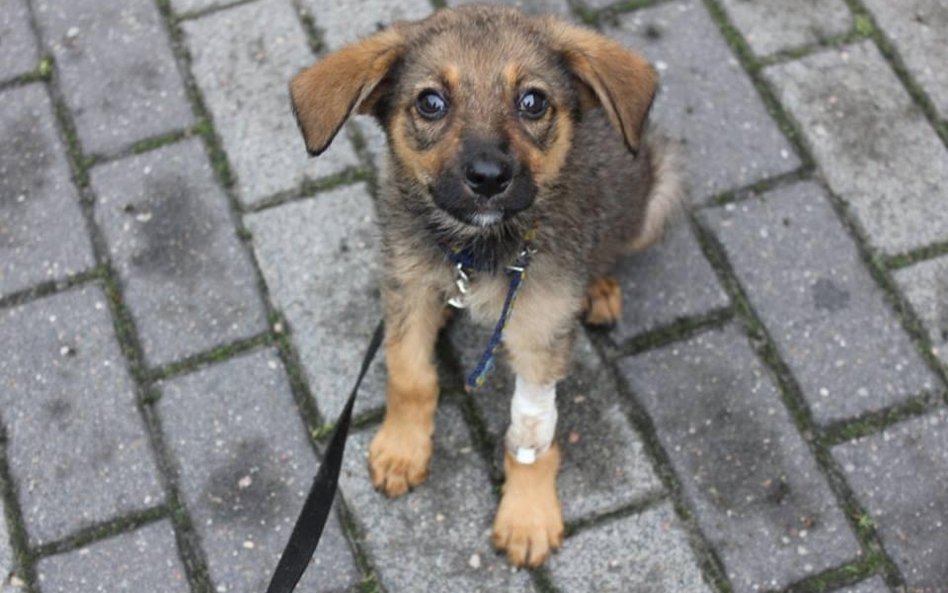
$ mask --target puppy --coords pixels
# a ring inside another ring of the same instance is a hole
[[[555,386],[566,374],[580,317],[593,324],[613,324],[622,310],[619,285],[606,274],[621,255],[644,248],[660,237],[667,216],[679,199],[680,188],[671,150],[643,130],[656,88],[656,73],[643,58],[598,33],[551,18],[530,17],[511,8],[479,6],[440,11],[419,22],[402,22],[329,55],[294,78],[290,86],[294,111],[310,155],[323,153],[351,113],[372,114],[386,131],[388,159],[380,177],[377,209],[382,238],[381,282],[386,324],[387,406],[384,421],[370,445],[369,466],[375,488],[396,497],[427,479],[439,387],[432,353],[448,301],[467,307],[474,319],[497,328],[516,376],[505,455],[505,485],[493,528],[493,542],[516,565],[538,566],[563,540],[563,522],[555,482],[561,455],[553,438],[556,420]]]

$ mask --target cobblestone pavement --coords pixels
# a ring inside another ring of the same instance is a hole
[[[747,593],[753,592],[948,593],[948,67],[948,7],[943,0],[565,0],[544,3],[525,0],[526,7],[586,23],[647,54],[664,79],[654,114],[660,127],[685,142],[692,209],[661,245],[620,265],[626,310],[617,328],[581,335],[572,373],[560,390],[563,495],[569,535],[562,549],[539,571],[513,570],[490,549],[488,535],[501,481],[501,449],[511,377],[500,371],[481,394],[466,397],[459,386],[487,334],[458,318],[439,345],[444,388],[431,480],[408,496],[388,501],[371,490],[365,466],[367,442],[381,417],[384,364],[376,363],[359,403],[335,513],[301,592],[532,592]],[[261,592],[294,519],[379,311],[374,265],[373,190],[382,136],[370,120],[352,121],[323,158],[308,160],[288,108],[286,80],[314,58],[394,19],[423,17],[444,0],[0,0],[0,475],[2,592]]]

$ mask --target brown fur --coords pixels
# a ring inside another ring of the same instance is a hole
[[[292,102],[309,151],[321,153],[352,111],[373,113],[386,131],[390,159],[379,180],[378,215],[382,238],[382,292],[386,310],[387,408],[385,419],[371,446],[369,463],[375,487],[395,497],[426,479],[438,390],[433,358],[435,337],[444,320],[443,305],[455,292],[453,268],[443,244],[461,245],[495,263],[498,271],[475,272],[467,303],[474,319],[493,325],[500,313],[509,282],[501,267],[513,261],[528,230],[536,230],[535,253],[503,338],[512,368],[526,381],[543,385],[561,380],[567,373],[577,318],[585,310],[591,323],[613,323],[622,309],[618,284],[605,278],[618,257],[632,249],[641,249],[656,240],[681,191],[668,147],[646,132],[646,117],[655,92],[656,74],[642,57],[591,31],[549,18],[532,18],[512,9],[486,6],[444,10],[420,22],[402,23],[338,51],[297,76],[291,84]],[[560,452],[554,447],[528,467],[506,457],[507,484],[494,527],[494,542],[517,565],[537,565],[562,541],[562,521],[555,485]],[[464,184],[470,161],[485,154],[499,154],[513,163],[510,184],[489,200],[476,197]],[[447,111],[442,118],[424,117],[414,103],[422,94],[434,90],[446,99]],[[525,117],[516,106],[526,92],[543,93],[551,106],[536,117]],[[483,212],[503,219],[478,223]]]

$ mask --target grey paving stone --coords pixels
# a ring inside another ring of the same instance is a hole
[[[659,439],[682,482],[684,492],[706,537],[720,556],[736,593],[779,589],[802,578],[842,564],[855,558],[860,549],[818,466],[790,418],[769,375],[751,351],[746,338],[733,325],[619,362],[619,368],[651,417]]]
[[[948,255],[936,259],[920,263],[894,273],[895,279],[923,324],[933,345],[933,351],[947,367],[948,365]]]
[[[428,0],[303,0],[302,4],[314,18],[317,28],[322,32],[323,38],[330,49],[337,49],[346,44],[373,33],[395,21],[404,20],[414,20],[423,18],[432,12],[432,6]]]
[[[838,590],[836,593],[889,593],[889,591],[881,577],[874,577],[855,585]]]
[[[534,14],[538,15],[547,14],[554,14],[568,19],[572,16],[570,7],[567,0],[496,0],[495,4],[502,4],[518,8],[529,14]],[[478,0],[447,0],[448,7],[455,7],[470,4],[485,3]]]
[[[844,0],[798,0],[791,2],[780,0],[721,0],[732,21],[756,54],[764,56],[780,51],[815,43],[832,36],[847,33],[852,26],[852,15]]]
[[[624,258],[617,267],[615,275],[621,285],[623,296],[623,315],[610,335],[618,344],[634,336],[669,324],[675,321],[728,306],[729,300],[701,249],[688,223],[681,219],[671,226],[663,240],[646,251]]]
[[[200,19],[184,22],[182,26],[192,58],[192,69],[210,110],[236,178],[238,196],[244,205],[253,205],[274,194],[298,190],[304,180],[321,178],[359,164],[345,132],[338,134],[330,149],[318,158],[309,159],[290,107],[287,84],[297,72],[316,61],[308,48],[305,35],[290,3],[283,0],[262,0],[213,13]]]
[[[566,540],[562,548],[548,563],[555,584],[563,591],[594,591],[598,593],[626,593],[630,591],[646,591],[684,593],[709,592],[671,505],[665,502],[656,508],[588,529]]]
[[[584,332],[580,331],[575,345],[573,360],[568,377],[557,386],[558,411],[557,440],[564,454],[558,484],[565,521],[572,521],[613,511],[658,494],[662,486],[645,453],[642,441],[631,426],[619,403],[617,389],[610,371],[601,361]],[[502,467],[503,441],[510,420],[510,402],[514,389],[514,376],[504,360],[499,360],[487,383],[471,397],[484,416],[488,430],[497,444],[495,460]],[[466,316],[452,324],[448,334],[459,354],[463,370],[466,374],[475,367],[490,337],[491,329],[476,326]]]
[[[60,279],[92,267],[95,261],[79,205],[78,195],[71,181],[64,150],[57,136],[51,104],[42,84],[34,84],[0,93],[0,135],[4,140],[0,145],[0,296],[22,290],[41,282]]]
[[[896,3],[879,0],[865,0],[864,4],[874,15],[878,25],[895,46],[909,71],[930,97],[943,118],[948,118],[948,74],[945,70],[943,57],[948,54],[948,5],[942,0],[908,0]]]
[[[398,499],[389,499],[374,490],[369,479],[367,465],[368,448],[374,429],[350,436],[339,485],[364,534],[363,544],[373,560],[381,586],[390,592],[434,593],[461,591],[473,593],[535,591],[528,572],[511,570],[505,558],[495,554],[490,543],[490,531],[497,502],[484,463],[475,451],[459,411],[446,402],[440,406],[436,421],[435,449],[428,481]]]
[[[32,543],[41,544],[56,540],[82,527],[161,504],[163,493],[145,429],[136,407],[133,386],[114,335],[105,293],[97,286],[86,286],[0,312],[0,343],[9,345],[0,361],[0,404],[8,435],[7,449],[11,473],[16,483],[25,524]]]
[[[945,551],[948,547],[948,499],[944,496],[948,489],[948,413],[943,409],[929,415],[894,425],[882,432],[835,447],[832,452],[861,505],[873,519],[886,550],[898,566],[910,591],[921,593],[941,593],[948,582],[948,566],[945,562]]]
[[[190,591],[182,563],[178,557],[174,534],[170,520],[163,521],[94,543],[78,550],[40,560],[37,570],[42,593],[137,593],[145,591],[152,593],[186,593]]]
[[[192,113],[156,4],[150,0],[128,0],[121,2],[102,0],[36,0],[34,8],[44,39],[54,54],[58,78],[75,123],[84,151],[92,153],[109,153],[138,140],[193,125]]]
[[[847,202],[864,228],[873,246],[889,253],[903,252],[948,238],[948,210],[944,206],[948,185],[948,153],[919,109],[912,101],[874,45],[868,41],[812,55],[800,60],[769,68],[764,71],[783,103],[800,124],[802,131],[834,192]]]
[[[274,351],[266,350],[245,355],[160,384],[161,397],[158,406],[167,443],[176,458],[181,491],[207,554],[210,576],[216,590],[231,593],[256,593],[264,591],[305,499],[317,466],[304,426],[296,408],[282,364]],[[300,583],[299,590],[323,593],[347,591],[361,580],[338,520],[332,516],[313,560]]]
[[[36,40],[34,36],[29,18],[29,12],[25,0],[0,0],[0,80],[6,80],[37,69],[39,57]]]
[[[122,280],[126,302],[138,328],[147,364],[157,366],[266,330],[266,317],[249,255],[237,237],[226,197],[217,184],[200,140],[194,139],[95,168],[90,176],[97,196],[96,219],[105,236],[111,258]]]
[[[327,419],[334,419],[341,410],[354,381],[362,355],[382,313],[376,278],[377,240],[372,203],[364,183],[318,194],[313,198],[284,205],[246,216],[245,221],[254,238],[254,248],[273,302],[288,320],[309,385],[321,411]],[[356,413],[377,408],[384,404],[385,368],[380,354],[367,376],[356,403]]]
[[[849,418],[897,404],[934,388],[938,380],[924,363],[862,261],[853,242],[835,214],[823,190],[814,183],[800,183],[766,193],[759,198],[704,212],[705,218],[724,246],[728,257],[753,306],[761,318],[797,380],[817,423],[826,423]]]
[[[174,12],[179,15],[186,14],[211,8],[231,4],[241,0],[170,0],[170,4]]]
[[[620,16],[618,27],[606,27],[606,33],[645,55],[655,65],[660,77],[660,90],[652,111],[652,120],[656,129],[682,141],[685,145],[684,166],[690,181],[692,202],[702,202],[714,194],[796,169],[801,163],[792,148],[766,110],[750,80],[733,55],[701,1],[686,0],[668,3]]]

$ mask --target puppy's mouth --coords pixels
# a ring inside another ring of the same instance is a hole
[[[482,228],[489,228],[509,220],[532,205],[536,194],[536,187],[527,176],[517,176],[504,191],[496,195],[486,198],[473,192],[458,179],[454,179],[450,176],[444,176],[430,190],[434,203],[455,220],[468,226]]]

